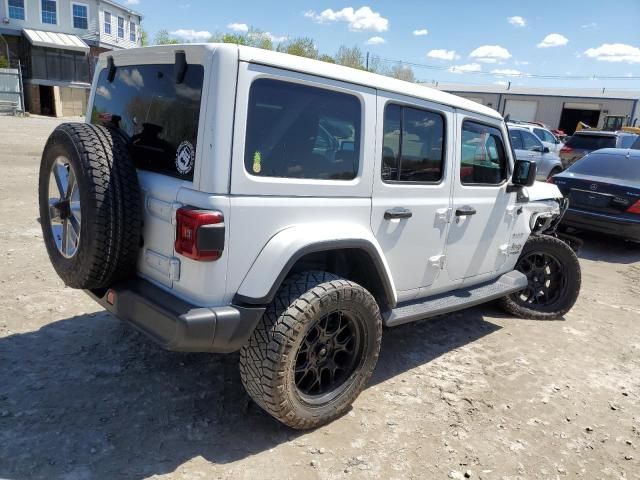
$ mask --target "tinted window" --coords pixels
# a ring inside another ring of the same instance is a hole
[[[606,148],[611,148],[615,147],[616,139],[614,136],[592,135],[575,134],[567,141],[566,145],[572,148],[591,150],[591,151]]]
[[[557,143],[556,139],[551,133],[546,130],[538,128],[539,129],[534,129],[534,132],[539,139],[545,142],[552,143]]]
[[[632,149],[636,149],[640,150],[640,136],[638,137],[637,137],[634,143],[631,147]]]
[[[382,177],[384,181],[423,182],[439,182],[443,175],[444,151],[444,118],[439,114],[415,108],[389,104],[385,109],[383,148]]]
[[[522,138],[520,134],[520,131],[516,130],[509,130],[512,147],[515,149],[520,149],[521,151],[524,147],[523,146]]]
[[[498,185],[507,179],[507,160],[500,130],[496,128],[469,121],[464,121],[462,131],[461,160],[461,169],[460,176],[462,184]]]
[[[110,84],[107,79],[107,69],[103,69],[99,74],[92,111],[92,123],[118,128],[124,133],[129,141],[129,151],[137,167],[192,181],[199,119],[201,95],[204,74],[202,65],[189,65],[182,83],[176,85],[173,65],[143,65],[138,66],[117,67],[115,80]]]
[[[319,179],[348,180],[356,177],[359,166],[361,109],[360,101],[355,96],[314,87],[268,79],[259,79],[254,82],[250,92],[245,149],[245,169],[256,176]]]
[[[631,147],[634,143],[637,137],[633,135],[621,135],[618,143],[620,148],[631,148]]]
[[[525,150],[534,151],[541,151],[543,147],[542,143],[536,136],[531,133],[527,131],[520,131],[523,141],[523,145]]]
[[[640,158],[632,156],[593,153],[584,157],[569,168],[568,171],[578,174],[610,178],[615,179],[635,181],[640,181]]]

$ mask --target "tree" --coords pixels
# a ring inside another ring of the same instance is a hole
[[[5,56],[1,55],[0,55],[0,68],[10,68],[9,63]]]
[[[268,50],[273,50],[273,41],[270,35],[258,29],[251,27],[246,35],[248,41],[248,45],[257,48]]]
[[[154,42],[155,45],[164,45],[177,44],[179,43],[177,39],[170,37],[170,35],[168,31],[164,29],[157,32]]]
[[[140,30],[140,40],[141,46],[148,46],[149,44],[148,34],[146,30],[141,27]]]
[[[321,54],[318,58],[318,60],[323,61],[329,63],[335,64],[336,63],[335,59],[331,56],[327,54]]]
[[[335,56],[335,63],[345,66],[362,70],[366,69],[365,68],[362,52],[358,46],[348,47],[342,45],[338,50]]]
[[[314,59],[318,59],[318,51],[312,38],[306,37],[302,37],[293,39],[278,45],[278,51],[298,56]]]
[[[395,65],[388,71],[387,75],[391,77],[409,82],[416,82],[415,76],[413,70],[409,67],[404,65],[400,62]]]

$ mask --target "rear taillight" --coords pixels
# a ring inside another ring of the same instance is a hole
[[[177,253],[189,258],[200,261],[213,261],[220,258],[224,249],[225,235],[224,215],[220,212],[194,209],[186,207],[176,210],[176,232],[175,249]]]
[[[640,214],[640,200],[638,200],[626,210],[627,213]]]
[[[572,152],[574,150],[570,147],[565,145],[561,148],[560,153],[564,153],[567,154]]]

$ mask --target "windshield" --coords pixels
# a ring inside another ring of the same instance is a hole
[[[91,117],[91,123],[119,129],[129,140],[129,152],[137,168],[153,171],[187,180],[193,180],[193,175],[204,70],[202,65],[189,65],[182,83],[176,83],[173,64],[118,66],[113,82],[109,82],[107,69],[101,70],[97,83]]]
[[[592,151],[604,148],[614,148],[616,143],[616,139],[614,136],[592,135],[574,135],[567,141],[566,145],[572,148],[590,150]]]
[[[577,174],[631,181],[640,181],[640,158],[631,156],[621,155],[592,153],[584,157],[569,168],[568,171]]]

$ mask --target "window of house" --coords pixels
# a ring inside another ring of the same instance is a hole
[[[26,20],[25,13],[25,0],[8,0],[8,8],[9,18],[19,20]]]
[[[110,12],[109,12],[104,11],[104,33],[110,35],[112,32],[111,25],[112,21],[112,17]]]
[[[56,0],[41,0],[42,23],[51,24],[57,24],[57,4]]]
[[[444,118],[440,114],[411,107],[389,104],[385,109],[383,143],[382,179],[388,182],[392,181],[409,182],[438,182],[443,178],[444,155]]]
[[[461,141],[461,166],[460,175],[461,183],[465,185],[499,185],[507,179],[507,159],[500,129],[471,121],[465,120],[463,123]]]
[[[118,38],[124,38],[125,25],[124,18],[122,17],[118,17],[117,20],[117,34]]]
[[[85,5],[72,3],[73,27],[79,29],[88,29],[88,7]]]
[[[129,31],[130,37],[130,41],[135,43],[137,39],[136,30],[136,26],[135,22],[129,22],[129,27],[130,25]]]
[[[271,79],[258,79],[251,86],[249,102],[245,149],[245,167],[248,172],[256,176],[332,180],[350,180],[356,177],[359,168],[361,125],[361,103],[356,96],[330,90]]]

